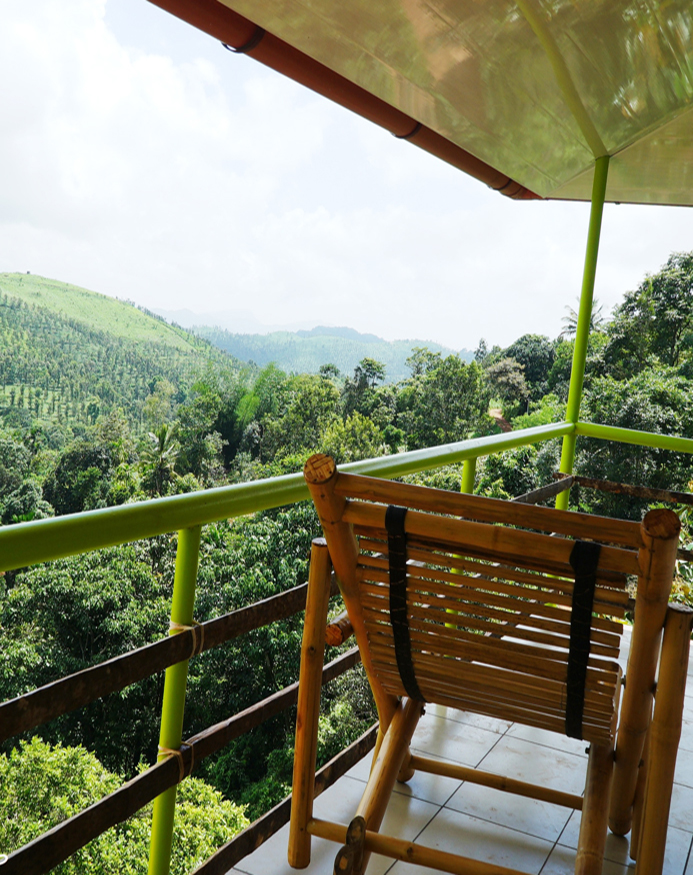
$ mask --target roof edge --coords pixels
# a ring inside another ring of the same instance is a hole
[[[482,161],[433,130],[426,127],[349,80],[273,35],[216,0],[149,0],[155,5],[219,40],[233,52],[247,54],[267,66],[387,130],[398,138],[409,140],[415,145],[482,182],[491,188],[510,198],[519,200],[542,199],[539,195]]]

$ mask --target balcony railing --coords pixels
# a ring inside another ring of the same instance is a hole
[[[296,703],[297,683],[183,742],[181,734],[189,658],[238,636],[301,611],[305,605],[305,585],[199,625],[193,622],[194,598],[199,556],[200,530],[203,525],[305,500],[309,496],[300,473],[255,482],[12,526],[0,530],[0,570],[5,571],[175,531],[179,532],[171,617],[171,636],[53,683],[0,705],[0,742],[166,669],[160,740],[161,754],[157,763],[97,803],[7,856],[2,869],[3,875],[45,873],[113,825],[122,822],[155,798],[150,858],[150,875],[168,872],[173,824],[176,785],[203,759],[246,732]],[[563,422],[344,465],[343,470],[393,478],[460,462],[469,463],[462,487],[468,489],[476,458],[569,435],[588,437],[693,454],[693,440],[587,423]],[[196,871],[208,875],[225,872],[287,821],[289,804],[287,799],[218,852]],[[321,770],[318,786],[325,789],[375,744],[373,729]],[[324,667],[324,684],[359,662],[355,648]]]

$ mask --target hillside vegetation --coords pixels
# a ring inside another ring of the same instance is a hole
[[[25,425],[34,420],[46,423],[93,425],[99,416],[115,407],[121,409],[136,431],[144,427],[143,405],[159,380],[169,381],[180,402],[199,374],[210,365],[237,370],[240,364],[205,341],[182,329],[174,327],[128,303],[63,283],[30,275],[0,274],[0,418]]]
[[[0,292],[19,299],[27,304],[46,309],[70,321],[80,323],[93,331],[102,332],[123,340],[141,343],[153,343],[186,352],[199,352],[202,346],[190,332],[169,324],[153,314],[139,309],[130,301],[124,301],[66,283],[29,274],[0,273]]]

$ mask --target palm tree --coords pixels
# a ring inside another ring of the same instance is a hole
[[[180,453],[180,444],[176,438],[177,430],[177,424],[170,425],[165,423],[153,432],[148,433],[145,444],[140,451],[140,464],[144,474],[145,487],[150,494],[163,494],[166,485],[172,481],[174,476],[174,469]]]
[[[561,330],[560,337],[575,337],[577,330],[579,312],[568,305],[564,308],[568,311],[568,315],[562,318],[565,327]],[[602,326],[605,320],[602,314],[603,305],[598,305],[598,301],[595,297],[593,301],[592,311],[590,319],[590,332],[597,330]],[[577,298],[578,302],[579,305],[579,298]]]

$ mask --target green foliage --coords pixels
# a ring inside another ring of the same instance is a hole
[[[152,569],[152,557],[145,554],[145,545],[112,548],[43,565],[20,574],[0,602],[0,699],[5,700],[161,637],[167,628],[172,584],[172,562],[163,576]],[[83,711],[63,716],[40,730],[45,739],[88,746],[109,768],[132,775],[142,753],[151,758],[155,753],[162,677],[154,677],[95,702]]]
[[[519,411],[525,412],[530,393],[524,374],[524,367],[512,358],[504,357],[487,368],[487,375],[494,397],[500,398],[503,403],[503,413],[505,417],[510,418]]]
[[[636,291],[626,293],[623,303],[615,309],[613,322],[609,327],[610,339],[606,357],[616,377],[624,378],[642,370],[655,358],[666,365],[677,366],[690,357],[693,326],[693,253],[673,253],[658,274],[647,277]]]
[[[6,426],[28,428],[37,420],[42,423],[91,425],[116,407],[121,407],[132,425],[138,430],[150,419],[167,414],[154,410],[158,384],[159,400],[165,405],[164,386],[173,386],[180,402],[194,382],[198,373],[211,365],[220,370],[238,371],[238,363],[203,340],[125,302],[32,275],[0,274],[0,414]]]
[[[693,402],[688,381],[671,368],[646,369],[630,379],[618,381],[608,376],[595,380],[585,399],[586,417],[597,423],[664,434],[691,434],[693,427]],[[671,489],[685,489],[693,471],[693,461],[690,455],[602,441],[583,439],[580,444],[576,465],[579,473],[599,478]],[[630,498],[602,493],[584,492],[582,498],[585,507],[601,513],[638,519],[645,505]]]
[[[339,463],[345,463],[384,455],[386,451],[383,434],[371,420],[362,415],[358,411],[354,411],[344,422],[338,420],[332,423],[326,430],[322,439],[322,451],[330,455]]]
[[[405,431],[408,450],[461,440],[481,428],[487,416],[490,394],[483,369],[475,362],[466,365],[458,356],[449,356],[438,365],[412,378],[404,383],[397,399],[398,413],[398,424]]]
[[[49,746],[36,737],[27,742],[23,742],[7,756],[0,754],[0,846],[5,854],[14,850],[118,788],[122,782],[119,776],[106,770],[93,755],[80,747]],[[222,798],[219,793],[199,779],[189,777],[179,786],[171,866],[171,875],[186,875],[249,824],[243,809]],[[93,840],[52,871],[61,875],[146,875],[152,806],[148,805],[133,817]]]
[[[524,377],[532,400],[538,400],[546,393],[548,376],[555,359],[555,344],[543,335],[527,334],[521,337],[501,353],[501,357],[513,359],[524,368]]]

